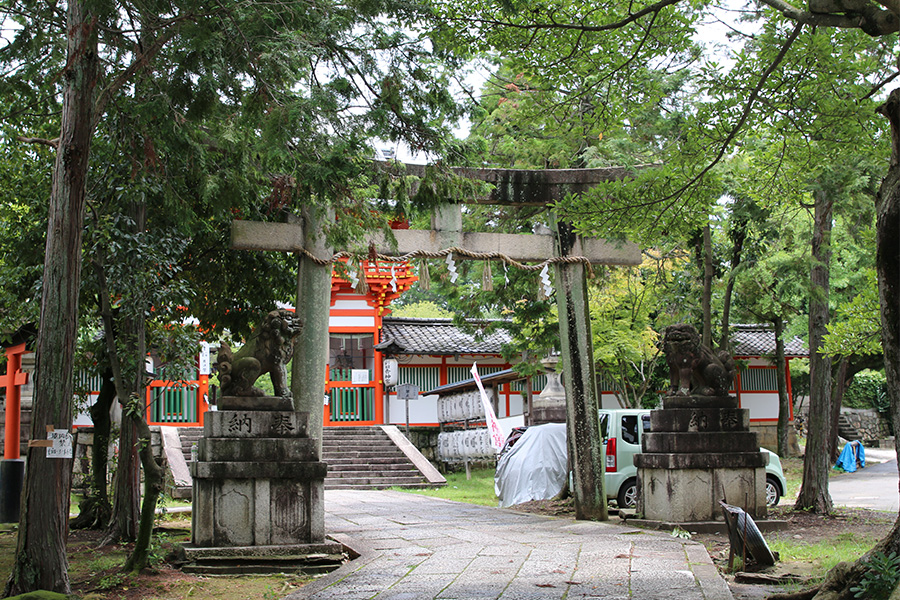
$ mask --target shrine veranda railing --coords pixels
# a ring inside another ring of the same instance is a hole
[[[198,406],[200,400],[198,396],[200,387],[199,382],[179,382],[174,384],[170,382],[161,382],[159,386],[151,384],[147,389],[147,419],[149,424],[199,424]]]
[[[329,368],[329,396],[327,422],[344,424],[359,423],[373,423],[377,420],[375,382],[372,370],[362,370]],[[363,377],[354,381],[354,371],[357,377]]]

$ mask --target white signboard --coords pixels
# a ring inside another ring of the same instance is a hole
[[[369,369],[351,369],[351,383],[357,385],[365,385],[370,383]]]
[[[73,437],[66,429],[55,429],[48,433],[48,439],[53,445],[48,447],[46,453],[47,458],[73,458]]]
[[[405,400],[415,400],[419,398],[419,385],[409,383],[405,383],[397,386],[398,399]]]
[[[210,364],[210,344],[207,342],[201,342],[201,347],[199,355],[198,363],[199,375],[210,375],[211,371]]]

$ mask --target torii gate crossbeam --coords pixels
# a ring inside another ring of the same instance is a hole
[[[604,479],[605,461],[597,417],[598,403],[588,311],[585,264],[638,265],[641,259],[639,247],[629,242],[616,243],[576,236],[570,225],[552,218],[553,234],[508,234],[463,232],[460,205],[443,205],[434,211],[431,230],[394,230],[397,247],[391,247],[380,234],[367,240],[380,254],[394,257],[443,253],[456,249],[480,259],[510,259],[519,262],[552,262],[556,273],[561,345],[567,386],[567,425],[569,452],[574,471],[576,518],[605,520],[607,516]],[[308,213],[304,215],[305,223],[272,223],[233,221],[232,246],[237,249],[265,251],[286,251],[300,254],[297,307],[304,310],[304,340],[296,350],[292,389],[297,410],[310,413],[309,436],[321,440],[322,393],[318,387],[302,384],[325,380],[324,350],[320,347],[327,334],[332,254],[323,245],[316,220]],[[548,170],[458,169],[458,174],[496,184],[491,197],[476,201],[482,204],[510,204],[545,205],[569,193],[580,193],[598,182],[620,179],[627,175],[624,169]]]

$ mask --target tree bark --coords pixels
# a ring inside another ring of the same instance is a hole
[[[100,309],[110,366],[112,372],[118,398],[123,410],[123,417],[120,427],[117,470],[113,485],[114,490],[112,512],[101,546],[124,540],[131,541],[136,538],[139,515],[139,472],[137,458],[137,433],[133,420],[124,417],[132,391],[126,382],[118,351],[117,334],[137,340],[134,329],[135,319],[127,319],[122,328],[116,328],[112,309],[109,301],[110,293],[104,269],[102,253],[98,253],[94,266],[99,291]],[[143,370],[143,356],[141,356],[139,369]]]
[[[780,457],[786,457],[789,452],[788,431],[790,415],[790,398],[787,391],[787,382],[785,348],[783,336],[784,330],[784,320],[780,317],[775,317],[773,321],[775,340],[775,354],[774,359],[776,367],[776,380],[779,402],[779,409],[777,427],[777,452]]]
[[[108,449],[112,421],[110,411],[116,397],[116,393],[111,371],[107,368],[101,376],[102,381],[96,402],[89,409],[93,426],[93,440],[91,462],[91,484],[86,496],[79,505],[79,515],[71,521],[70,527],[74,529],[101,529],[107,526],[111,513],[111,508],[107,486],[108,466]]]
[[[62,74],[64,85],[59,148],[53,172],[43,279],[40,322],[37,342],[32,439],[46,438],[49,424],[59,429],[70,429],[72,420],[73,372],[81,262],[81,243],[87,172],[93,127],[92,100],[98,72],[96,21],[81,1],[71,0],[67,8],[67,64]],[[69,594],[70,586],[67,570],[66,546],[72,459],[47,459],[45,448],[29,448],[15,561],[4,594],[10,596],[41,589]]]
[[[815,195],[815,212],[812,245],[812,260],[809,317],[810,375],[810,399],[807,441],[804,464],[802,485],[795,507],[801,510],[807,510],[822,514],[829,514],[832,510],[832,503],[828,487],[829,466],[828,441],[831,425],[831,358],[820,352],[829,318],[829,308],[828,304],[829,288],[830,239],[833,199],[820,190]]]
[[[140,516],[139,527],[135,545],[124,566],[125,571],[139,571],[149,566],[151,538],[156,517],[155,513],[159,497],[163,490],[164,473],[162,468],[153,455],[150,430],[145,418],[144,405],[142,399],[136,398],[129,407],[127,416],[122,420],[131,420],[138,433],[140,448],[139,454],[144,472],[144,493]]]
[[[830,426],[828,440],[828,452],[830,463],[834,464],[837,460],[840,451],[838,442],[840,410],[844,393],[848,384],[848,369],[849,361],[848,357],[841,356],[837,365],[834,369],[834,373],[832,384]]]
[[[711,322],[712,324],[711,304],[713,272],[712,257],[711,231],[709,224],[704,227],[702,236],[703,254],[703,288],[701,300],[703,324],[702,325],[702,342],[706,347],[711,347],[712,337]]]

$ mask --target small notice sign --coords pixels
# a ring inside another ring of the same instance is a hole
[[[207,342],[201,342],[201,347],[198,359],[198,365],[199,375],[211,375],[210,344]]]
[[[351,369],[351,383],[359,385],[366,385],[370,383],[370,377],[368,369]]]
[[[55,429],[48,433],[48,440],[52,445],[47,448],[46,458],[73,458],[73,437],[66,429]]]

